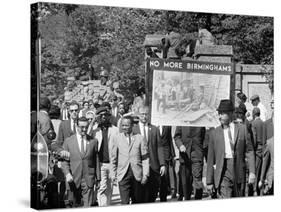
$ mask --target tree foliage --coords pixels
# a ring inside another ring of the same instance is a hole
[[[41,87],[42,92],[48,95],[59,95],[63,93],[66,85],[66,79],[69,75],[78,78],[84,75],[93,67],[96,76],[98,76],[98,67],[101,65],[110,67],[110,76],[115,80],[120,80],[121,92],[126,96],[131,96],[144,86],[144,49],[143,42],[147,34],[166,34],[168,29],[173,29],[178,31],[182,34],[197,32],[199,27],[208,29],[216,37],[218,44],[233,45],[235,60],[243,63],[254,64],[273,64],[273,18],[269,17],[245,16],[219,14],[169,11],[110,7],[87,6],[45,3],[41,3],[39,6],[38,16],[36,20],[39,22],[39,30],[42,40],[42,64]]]

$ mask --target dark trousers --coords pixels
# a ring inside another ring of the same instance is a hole
[[[192,150],[191,155],[191,160],[189,159],[188,158],[186,154],[181,155],[184,159],[184,163],[183,161],[180,165],[180,176],[182,187],[183,195],[185,200],[190,200],[193,188],[194,190],[195,199],[202,199],[203,191],[202,175],[203,173],[203,153],[198,154],[198,152]]]
[[[136,203],[143,203],[144,201],[144,187],[141,183],[136,180],[133,174],[131,167],[129,167],[127,172],[124,177],[119,183],[119,189],[121,200],[121,204],[129,204],[131,199],[133,204]]]
[[[240,197],[244,196],[245,190],[245,188],[244,183],[239,183],[235,182],[234,164],[234,160],[232,159],[225,159],[224,162],[224,164],[222,172],[222,177],[220,185],[218,189],[219,198],[223,198]]]
[[[181,163],[179,172],[182,189],[182,192],[185,200],[190,200],[192,192],[192,178],[191,167],[191,163],[185,164],[187,163]]]
[[[169,175],[168,171],[164,174],[164,175],[160,177],[160,187],[159,194],[161,203],[162,202],[166,202],[167,200],[167,196],[169,192]],[[168,165],[167,167],[166,165],[166,170],[168,170]]]
[[[147,182],[144,187],[145,187],[144,196],[144,202],[147,203],[155,202],[159,190],[160,182],[160,174],[156,172],[152,169],[150,167],[150,171],[149,176]]]
[[[262,155],[260,156],[256,156],[256,179],[254,185],[254,193],[257,193],[255,194],[260,195],[260,190],[258,186],[258,183],[260,179],[262,164]]]
[[[93,188],[88,187],[88,186],[84,178],[82,178],[80,187],[74,184],[76,183],[72,182],[69,185],[71,190],[73,194],[73,206],[76,207],[82,207],[80,206],[86,207],[90,207],[92,203],[93,199]]]
[[[195,199],[196,200],[202,199],[203,193],[203,184],[202,180],[203,170],[203,156],[203,149],[199,148],[197,151],[193,151],[191,152],[192,170],[192,176]]]
[[[60,168],[56,165],[55,164],[53,174],[56,178],[58,182],[59,189],[57,189],[58,191],[59,204],[59,208],[64,208],[65,206],[65,200],[66,186],[65,177],[63,172],[61,168]]]
[[[168,168],[169,181],[170,189],[172,195],[176,195],[178,190],[177,185],[177,179],[175,169],[175,163],[177,163],[173,160],[172,159],[169,163]]]
[[[177,191],[177,185],[176,174],[174,168],[174,163],[171,159],[171,161],[167,161],[166,167],[166,171],[165,175],[161,176],[160,179],[160,188],[159,193],[160,201],[163,202],[167,201],[167,197],[170,192],[172,196],[173,195],[176,195]]]

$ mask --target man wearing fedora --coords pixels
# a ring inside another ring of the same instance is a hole
[[[250,140],[247,135],[247,130],[245,125],[234,123],[232,119],[233,115],[234,107],[231,100],[221,100],[218,109],[219,117],[221,124],[211,134],[209,144],[207,166],[207,175],[206,179],[207,187],[209,191],[217,190],[220,198],[240,197],[244,196],[246,173],[246,164],[245,160],[246,157],[249,165],[249,184],[253,184],[255,180],[255,159],[253,143]]]

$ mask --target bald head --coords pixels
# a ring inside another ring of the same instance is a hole
[[[141,106],[139,109],[139,118],[140,122],[143,122],[141,123],[146,124],[148,122],[149,116],[149,110],[148,106]]]

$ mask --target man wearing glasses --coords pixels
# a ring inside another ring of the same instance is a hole
[[[63,162],[63,170],[70,188],[73,193],[74,207],[81,206],[81,197],[83,200],[83,206],[87,207],[91,206],[94,192],[93,189],[95,182],[100,180],[100,172],[98,160],[98,145],[97,140],[87,136],[88,122],[85,116],[78,119],[77,132],[70,137],[66,139],[63,145],[64,151],[69,153],[69,160]]]
[[[66,139],[76,134],[77,124],[78,115],[79,111],[79,105],[76,101],[72,101],[69,106],[70,119],[66,120],[64,120],[61,122],[59,127],[57,140],[56,142],[52,144],[52,150],[60,154],[61,157],[68,159],[70,155],[69,152],[63,149],[63,145]],[[67,196],[66,207],[71,207],[73,200],[72,196],[73,196],[67,183],[66,184]]]
[[[112,164],[111,154],[112,156],[114,138],[118,135],[119,131],[117,127],[113,126],[110,120],[111,119],[111,115],[107,107],[99,107],[96,112],[98,127],[94,130],[91,136],[98,140],[98,154],[100,163],[101,173],[101,178],[100,187],[98,191],[98,202],[99,206],[106,206],[110,205],[111,201],[112,192],[113,186],[112,179],[113,175]]]
[[[53,145],[55,151],[60,152],[61,156],[63,156],[68,157],[69,155],[64,153],[62,147],[65,140],[66,139],[76,133],[77,123],[78,116],[79,110],[79,105],[77,102],[73,101],[72,103],[71,101],[69,108],[70,118],[71,119],[62,121],[59,127],[58,134],[57,144]]]

